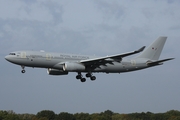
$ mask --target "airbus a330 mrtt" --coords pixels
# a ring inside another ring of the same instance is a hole
[[[134,71],[143,69],[155,66],[162,65],[164,61],[168,61],[173,59],[175,58],[171,58],[159,60],[159,58],[167,38],[168,37],[159,37],[158,39],[153,42],[150,46],[145,49],[145,46],[135,51],[119,54],[102,57],[89,56],[83,55],[67,54],[55,53],[39,51],[21,51],[11,52],[9,55],[5,56],[5,59],[10,62],[21,66],[22,68],[22,73],[25,73],[25,66],[29,67],[33,67],[46,68],[49,75],[66,75],[70,72],[77,72],[76,80],[80,78],[81,82],[85,82],[87,78],[83,77],[82,73],[87,73],[84,75],[94,81],[97,78],[91,74],[95,72],[114,73],[120,73]],[[140,55],[131,59],[123,59],[126,57],[135,54],[139,53],[142,52]]]

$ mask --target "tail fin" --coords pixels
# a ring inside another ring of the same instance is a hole
[[[146,47],[148,48],[144,50],[140,56],[137,57],[139,58],[145,58],[153,60],[158,60],[162,51],[163,48],[166,41],[167,37],[160,37],[152,43],[149,47]]]

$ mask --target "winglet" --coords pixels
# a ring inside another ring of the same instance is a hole
[[[137,53],[142,52],[145,48],[147,46],[143,46],[143,47],[136,51],[135,52]]]

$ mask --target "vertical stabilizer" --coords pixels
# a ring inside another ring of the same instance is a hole
[[[139,58],[145,58],[153,60],[158,60],[162,51],[163,48],[166,41],[167,37],[160,37],[152,43],[148,48],[144,50],[140,56],[137,57]]]

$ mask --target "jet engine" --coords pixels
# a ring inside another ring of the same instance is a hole
[[[71,72],[75,72],[80,71],[80,72],[84,70],[85,70],[85,66],[83,64],[79,63],[65,63],[63,66],[63,70],[66,71]]]
[[[61,70],[56,69],[48,68],[47,73],[50,75],[67,75],[68,73],[68,72]]]

